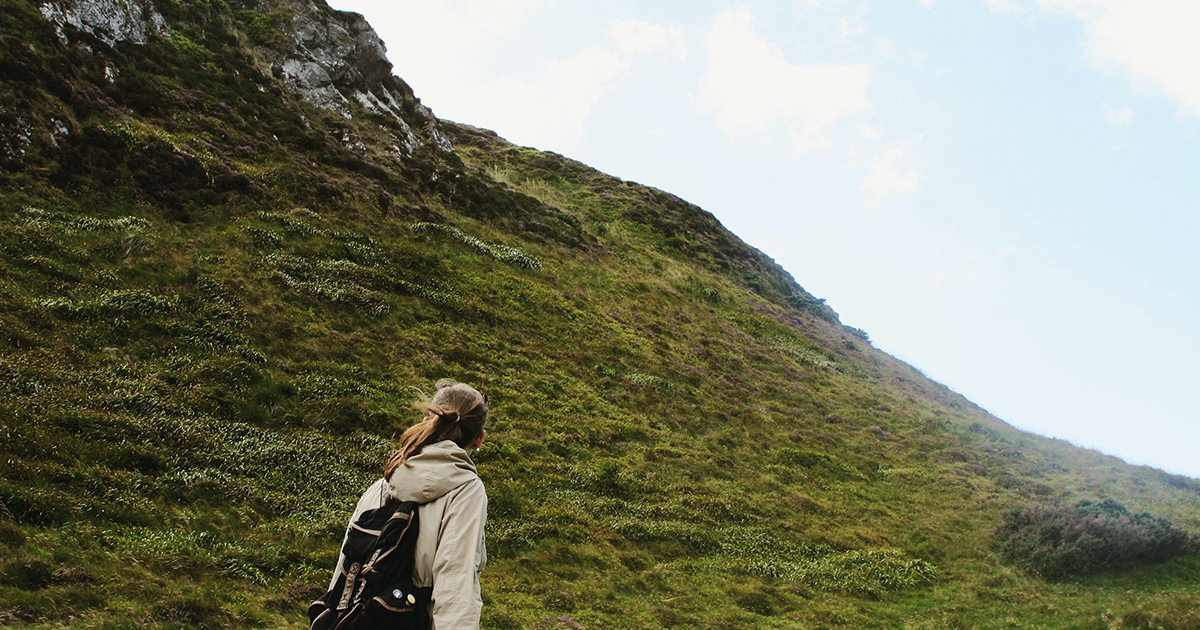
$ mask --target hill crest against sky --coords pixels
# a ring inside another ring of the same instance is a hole
[[[441,116],[494,130],[516,144],[561,152],[609,174],[659,187],[707,209],[735,233],[774,258],[840,313],[844,322],[868,330],[879,347],[917,366],[1016,426],[1182,474],[1200,477],[1200,464],[1189,448],[1200,436],[1189,392],[1200,377],[1200,334],[1192,324],[1200,307],[1200,290],[1184,280],[1199,270],[1200,182],[1189,175],[1200,163],[1197,123],[1200,76],[1190,70],[1200,9],[1187,3],[1126,0],[964,2],[749,0],[743,3],[616,0],[604,3],[336,0],[335,7],[363,12],[386,42],[397,70]]]

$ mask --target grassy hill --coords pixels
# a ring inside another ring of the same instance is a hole
[[[663,191],[610,177],[562,156],[511,145],[488,131],[434,119],[372,50],[361,17],[305,2],[66,2],[59,14],[26,0],[4,0],[0,21],[0,292],[0,624],[34,628],[305,627],[304,608],[328,578],[348,513],[361,490],[378,476],[396,435],[417,419],[410,403],[442,376],[476,384],[494,401],[488,442],[476,458],[490,497],[484,628],[1200,628],[1200,558],[1193,554],[1134,568],[1046,580],[1005,560],[996,533],[1007,510],[1057,501],[1112,499],[1200,534],[1200,483],[1017,430],[873,346],[771,260],[727,231],[709,213]],[[98,24],[70,11],[89,4],[121,8],[132,18]],[[330,59],[321,42],[357,42],[353,56]]]

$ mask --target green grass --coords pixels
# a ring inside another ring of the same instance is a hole
[[[0,106],[29,120],[68,119],[72,133],[55,141],[37,138],[22,160],[0,163],[0,487],[0,624],[37,628],[304,627],[304,606],[327,581],[347,515],[361,490],[376,478],[397,434],[415,419],[416,392],[449,375],[487,391],[495,412],[477,462],[489,493],[489,565],[483,576],[485,627],[510,628],[1197,628],[1197,556],[1090,577],[1045,581],[1003,561],[995,532],[1006,510],[1047,501],[1108,498],[1200,532],[1199,483],[1017,431],[870,344],[766,257],[731,235],[709,214],[665,192],[614,179],[558,155],[510,145],[489,133],[444,123],[458,152],[423,149],[402,160],[393,154],[386,120],[358,109],[351,121],[293,103],[248,44],[280,44],[270,29],[287,17],[205,2],[169,6],[180,40],[93,54],[59,46],[32,3],[14,0],[3,14],[0,47]],[[105,55],[119,55],[120,81],[104,80]],[[364,142],[365,152],[340,141],[347,133]]]

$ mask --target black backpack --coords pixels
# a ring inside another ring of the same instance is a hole
[[[433,589],[414,587],[412,577],[418,525],[417,502],[398,502],[390,499],[383,507],[364,512],[348,529],[342,552],[345,558],[333,588],[311,604],[308,612],[312,630],[361,630],[386,628],[390,630],[424,630],[430,627],[429,604]]]

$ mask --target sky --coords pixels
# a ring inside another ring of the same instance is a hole
[[[611,0],[332,0],[333,7],[363,13],[385,42],[396,72],[439,117],[494,130],[513,143],[561,153],[612,175],[669,191],[712,212],[729,230],[774,258],[810,293],[826,299],[846,324],[867,330],[876,346],[911,364],[1017,427],[1200,479],[1200,406],[1192,399],[1200,381],[1200,75],[1200,3],[1187,0],[749,0],[743,2]]]

